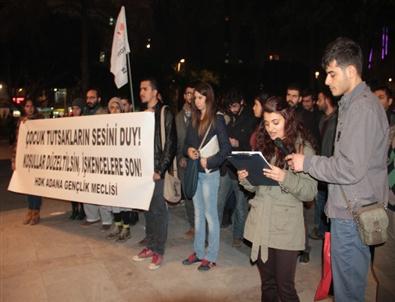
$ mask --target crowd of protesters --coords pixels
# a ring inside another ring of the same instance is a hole
[[[143,78],[140,83],[140,98],[144,111],[155,112],[154,159],[154,190],[149,210],[145,212],[145,237],[138,243],[144,247],[132,260],[139,261],[150,260],[148,268],[155,271],[164,263],[168,224],[168,207],[163,196],[164,176],[176,156],[180,179],[183,179],[188,160],[199,160],[197,191],[192,199],[182,198],[189,227],[185,234],[185,239],[193,239],[192,253],[182,261],[183,265],[199,264],[198,271],[208,271],[216,266],[219,249],[221,223],[227,218],[232,222],[233,247],[238,248],[247,242],[251,242],[251,260],[257,264],[261,280],[262,301],[299,301],[295,288],[295,274],[297,262],[308,263],[310,250],[309,239],[322,240],[325,232],[332,231],[332,246],[334,294],[336,301],[363,301],[370,255],[368,246],[361,244],[355,223],[347,212],[347,205],[339,193],[339,187],[344,186],[347,193],[360,199],[389,201],[388,215],[393,222],[394,201],[392,190],[388,198],[387,153],[395,155],[395,125],[395,115],[392,110],[392,92],[387,86],[369,88],[362,80],[362,56],[360,47],[349,39],[339,38],[327,47],[323,60],[323,68],[328,72],[325,84],[330,87],[314,91],[290,84],[281,96],[258,91],[249,107],[247,98],[239,91],[232,88],[217,98],[211,85],[204,82],[190,83],[183,88],[183,107],[176,115],[165,105],[155,78]],[[84,219],[83,227],[100,221],[108,239],[123,242],[131,237],[131,226],[138,221],[138,212],[131,209],[73,202],[70,219]],[[232,151],[260,151],[270,163],[270,169],[264,169],[261,175],[278,182],[279,186],[253,186],[248,180],[248,170],[235,170],[227,159]],[[72,116],[133,112],[130,101],[116,97],[110,99],[105,110],[98,89],[88,89],[85,99],[75,99],[72,104]],[[34,225],[39,222],[41,197],[28,195],[28,213],[22,223]],[[24,113],[19,123],[40,117],[32,100],[26,99]],[[199,150],[215,136],[218,141],[218,151],[208,158],[201,156]],[[165,142],[161,142],[160,121],[162,109],[164,113]],[[314,211],[314,225],[308,225],[306,221],[306,211]],[[395,186],[393,163],[389,162],[391,167],[389,180],[393,190]],[[279,148],[273,141],[282,140],[283,148]],[[390,226],[390,237],[393,241],[393,230]]]

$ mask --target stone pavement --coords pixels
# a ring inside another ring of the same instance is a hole
[[[142,248],[136,243],[144,237],[144,215],[140,214],[140,222],[132,228],[132,238],[125,243],[118,243],[104,239],[106,234],[101,230],[99,223],[84,228],[79,221],[72,221],[68,219],[71,206],[69,202],[58,200],[44,199],[41,224],[34,226],[25,226],[21,224],[26,209],[25,196],[6,191],[10,175],[9,152],[4,143],[0,144],[0,302],[37,301],[71,301],[75,302],[84,301],[192,301],[260,301],[260,280],[256,266],[251,265],[249,259],[250,248],[246,245],[236,249],[231,246],[231,228],[221,229],[221,244],[217,267],[208,272],[199,272],[196,265],[185,267],[180,262],[192,252],[192,241],[184,239],[183,235],[188,227],[183,206],[172,206],[170,210],[168,243],[163,265],[159,270],[151,271],[147,270],[148,262],[133,262],[132,257]],[[296,287],[301,301],[313,301],[313,296],[321,275],[321,241],[311,241],[312,249],[310,263],[297,266]],[[369,276],[369,284],[366,296],[367,301],[374,301],[374,284]],[[333,301],[330,297],[324,301]]]

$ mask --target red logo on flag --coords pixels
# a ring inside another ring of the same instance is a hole
[[[124,23],[120,23],[118,29],[117,33],[118,35],[122,35],[125,30],[125,25]]]

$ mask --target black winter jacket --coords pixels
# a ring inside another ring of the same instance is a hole
[[[202,148],[210,141],[212,137],[217,136],[219,147],[219,152],[211,157],[207,158],[207,169],[214,171],[218,170],[220,166],[231,152],[231,147],[228,136],[223,115],[218,113],[215,120],[212,125],[204,142]],[[185,142],[183,153],[187,156],[187,151],[189,147],[194,147],[192,148],[198,149],[200,145],[203,138],[198,135],[198,130],[192,126],[191,122],[188,127]],[[199,163],[199,172],[205,172],[205,171]]]
[[[252,133],[255,129],[259,121],[259,120],[254,117],[251,112],[253,112],[248,108],[244,107],[242,112],[238,116],[234,117],[230,121],[227,126],[227,131],[229,138],[233,138],[239,140],[239,147],[232,147],[232,151],[248,151],[251,149],[250,142],[250,138]],[[237,170],[226,160],[220,169],[221,175],[222,176],[229,172],[229,176],[233,179],[237,179]]]
[[[176,154],[177,148],[177,136],[176,131],[175,120],[173,115],[168,107],[165,108],[165,142],[163,151],[162,146],[160,128],[161,122],[160,124],[161,108],[163,107],[163,103],[159,102],[155,106],[155,125],[154,148],[154,171],[160,174],[161,178],[164,178],[165,173],[170,167]]]

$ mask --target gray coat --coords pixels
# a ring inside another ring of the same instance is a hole
[[[330,158],[322,156],[306,156],[304,162],[304,171],[308,173],[315,178],[329,183],[328,190],[328,200],[326,208],[326,213],[329,218],[335,218],[352,219],[341,191],[342,186],[347,197],[351,201],[353,208],[376,201],[388,201],[387,155],[389,134],[389,127],[386,115],[382,106],[366,84],[363,82],[355,87],[353,91],[343,96],[339,103],[338,122],[336,133],[334,155]]]

